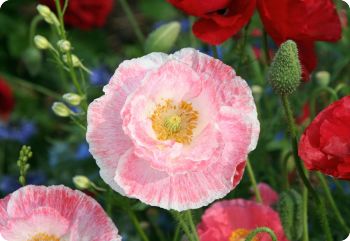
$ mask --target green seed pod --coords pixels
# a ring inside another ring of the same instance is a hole
[[[291,188],[290,190],[284,192],[280,195],[280,199],[277,207],[280,214],[281,221],[286,235],[289,240],[297,241],[302,238],[303,232],[303,207],[302,198],[300,194]]]
[[[300,240],[303,234],[303,222],[304,224],[303,215],[303,204],[301,195],[297,192],[295,190],[291,189],[289,192],[289,194],[293,200],[294,206],[294,219],[292,231],[292,239],[290,240]]]
[[[145,43],[145,50],[147,53],[156,52],[169,52],[173,47],[179,35],[181,28],[181,24],[180,26],[179,22],[174,21],[167,24],[165,24],[155,30],[151,33],[149,35]]]
[[[288,40],[282,44],[277,52],[275,57],[272,63],[268,73],[268,79],[276,93],[283,95],[286,94],[290,94],[294,92],[298,87],[300,83],[301,77],[301,72],[302,74],[300,62],[298,56],[298,51],[296,43],[292,40]]]
[[[277,208],[279,212],[282,225],[284,229],[286,235],[289,240],[292,240],[292,232],[291,232],[293,224],[293,217],[294,209],[293,200],[288,193],[289,192],[283,192],[280,196],[279,203],[278,201]]]

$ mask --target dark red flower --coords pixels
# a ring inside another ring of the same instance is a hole
[[[66,12],[64,18],[65,23],[71,26],[86,30],[96,27],[101,27],[105,25],[107,18],[111,12],[113,7],[113,0],[69,0],[69,4]],[[40,2],[48,6],[55,11],[55,1],[51,0],[40,0]],[[65,1],[61,0],[61,4]]]
[[[199,16],[199,17],[208,13],[218,11],[216,10],[224,9],[228,6],[231,0],[219,0],[213,1],[193,0],[169,0],[167,1],[179,9],[190,15]]]
[[[299,145],[299,155],[303,160],[306,166],[310,170],[317,170],[340,179],[350,180],[350,100],[350,96],[347,96],[329,106],[318,114],[302,135]]]
[[[14,107],[15,103],[11,88],[10,87],[6,82],[5,80],[0,77],[0,118],[7,119],[7,118],[12,111]]]
[[[289,39],[294,40],[298,46],[300,59],[303,66],[304,75],[304,79],[308,79],[310,73],[315,69],[317,62],[316,55],[314,50],[316,41],[338,41],[341,37],[341,26],[339,18],[332,0],[257,0],[259,13],[265,28],[268,33],[277,44],[280,44]]]
[[[213,45],[217,45],[222,43],[240,31],[242,27],[248,23],[254,12],[256,4],[256,0],[224,0],[214,1],[192,0],[167,0],[171,3],[188,14],[200,17],[195,23],[193,27],[193,33],[200,39],[205,42]]]

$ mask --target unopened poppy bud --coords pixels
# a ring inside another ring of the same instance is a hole
[[[52,107],[53,112],[58,116],[63,117],[67,117],[71,115],[71,111],[64,103],[60,102],[55,102]]]
[[[48,49],[51,45],[48,40],[44,37],[40,35],[36,35],[34,38],[34,40],[35,46],[39,49],[43,49],[41,50]]]
[[[81,190],[85,190],[90,188],[92,185],[90,184],[92,184],[90,180],[85,176],[80,175],[73,177],[73,182],[76,187]]]
[[[329,85],[330,79],[330,73],[326,71],[320,71],[316,73],[316,78],[317,82],[320,86],[325,87]]]
[[[80,67],[81,65],[81,63],[79,59],[76,55],[71,55],[72,61],[73,66],[76,67]],[[67,55],[63,55],[63,61],[66,63],[68,63],[68,57]]]
[[[147,39],[145,43],[145,49],[147,53],[156,52],[169,52],[173,47],[179,35],[181,28],[181,26],[179,22],[174,21],[167,24],[162,25],[151,33],[150,34]]]
[[[78,106],[81,102],[82,98],[80,95],[73,93],[67,93],[63,95],[63,99],[68,103],[74,106]]]
[[[58,41],[57,45],[59,48],[61,52],[65,53],[71,50],[71,43],[69,41],[65,40],[62,40]]]
[[[292,40],[288,40],[281,45],[275,56],[268,73],[268,79],[276,93],[283,95],[287,95],[293,93],[298,87],[300,85],[301,75],[302,74],[300,62],[298,55],[298,51],[296,43]]]

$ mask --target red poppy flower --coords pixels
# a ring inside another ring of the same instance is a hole
[[[101,27],[105,25],[107,18],[112,10],[113,6],[113,0],[97,0],[99,1],[93,0],[70,0],[67,10],[65,14],[64,19],[65,23],[71,26],[86,30],[96,27]],[[55,11],[55,5],[54,1],[50,0],[41,0],[40,2],[48,6]],[[65,2],[61,0],[61,3]]]
[[[6,119],[12,111],[14,107],[15,103],[13,96],[12,91],[8,84],[7,84],[5,80],[0,77],[0,118]]]
[[[212,1],[190,0],[168,0],[176,7],[182,10],[188,14],[201,17],[195,22],[193,29],[193,33],[200,39],[205,42],[213,45],[217,45],[222,43],[237,33],[243,27],[248,23],[254,12],[256,4],[256,0],[226,0]]]
[[[350,100],[350,96],[347,96],[329,106],[317,115],[317,116],[305,131],[302,136],[299,145],[299,155],[303,160],[306,166],[310,170],[317,170],[340,179],[350,180]]]
[[[332,0],[258,0],[258,4],[257,4],[260,16],[266,30],[276,43],[280,44],[289,39],[293,40],[297,43],[301,62],[303,66],[304,74],[304,79],[308,79],[310,73],[315,69],[317,62],[316,55],[314,50],[316,41],[338,41],[341,37],[341,26],[339,18]]]
[[[208,13],[217,11],[217,10],[226,8],[230,2],[232,0],[219,0],[213,1],[193,0],[168,0],[170,3],[179,9],[190,15],[199,16],[199,17]]]

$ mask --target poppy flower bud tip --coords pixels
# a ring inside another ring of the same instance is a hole
[[[288,40],[282,44],[277,52],[269,70],[268,79],[276,93],[283,95],[284,94],[288,94],[286,95],[293,93],[297,89],[300,84],[301,76],[302,73],[300,61],[298,55],[298,51],[296,43],[292,40]]]

